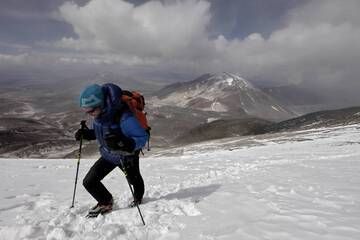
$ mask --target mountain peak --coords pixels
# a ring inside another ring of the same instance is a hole
[[[202,79],[204,84],[204,78],[206,79],[205,81],[209,83],[210,84],[214,84],[220,88],[222,89],[225,88],[239,88],[244,89],[249,88],[254,89],[254,86],[248,81],[242,77],[238,74],[231,73],[227,72],[220,72],[222,73],[217,73],[202,75],[205,77],[201,77],[198,79]]]
[[[220,79],[228,79],[228,78],[232,79],[236,81],[246,81],[245,79],[240,76],[240,74],[236,73],[224,72],[220,72],[222,73],[215,73],[211,74],[213,78],[214,77]]]
[[[156,104],[163,105],[168,105],[207,111],[226,113],[243,116],[245,114],[267,119],[285,119],[293,116],[293,113],[284,106],[258,88],[254,87],[251,83],[240,76],[240,75],[227,72],[220,72],[222,73],[205,74],[192,81],[177,84],[173,84],[165,88],[157,95],[159,100]]]

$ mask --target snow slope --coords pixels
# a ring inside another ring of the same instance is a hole
[[[142,225],[136,209],[129,209],[125,207],[131,198],[127,184],[120,170],[116,170],[104,179],[104,183],[113,192],[117,205],[115,211],[105,216],[100,216],[95,219],[86,219],[84,215],[94,202],[81,185],[79,181],[75,208],[70,209],[76,165],[76,160],[30,160],[4,159],[0,160],[0,239],[167,239],[250,239],[309,239],[320,240],[359,239],[360,233],[360,124],[345,127],[327,128],[290,133],[214,141],[161,152],[142,159],[141,166],[146,185],[144,204],[140,205],[147,226]],[[80,179],[82,179],[94,160],[82,160],[80,167]]]

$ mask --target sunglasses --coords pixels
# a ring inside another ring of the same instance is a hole
[[[86,112],[84,113],[88,114],[92,114],[98,109],[96,108],[91,108],[84,111]]]

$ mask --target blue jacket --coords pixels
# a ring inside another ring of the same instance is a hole
[[[125,136],[133,139],[135,143],[135,147],[134,151],[137,151],[144,147],[148,139],[148,135],[138,121],[134,116],[131,111],[125,110],[121,115],[120,119],[116,120],[115,115],[124,109],[120,99],[121,93],[121,89],[113,84],[105,84],[103,87],[104,96],[106,101],[102,109],[102,114],[94,120],[93,126],[98,143],[101,156],[106,160],[116,165],[124,164],[123,163],[125,159],[130,159],[135,153],[130,153],[122,151],[115,151],[110,149],[107,145],[105,139],[106,136],[111,133],[115,133],[121,131]]]

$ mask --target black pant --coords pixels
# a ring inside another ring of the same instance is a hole
[[[99,204],[108,204],[112,199],[112,195],[100,181],[116,167],[119,167],[126,175],[127,179],[134,189],[134,196],[136,200],[142,200],[144,192],[144,184],[143,179],[140,173],[139,164],[139,155],[134,155],[136,156],[127,157],[126,161],[124,161],[124,166],[118,166],[111,163],[102,158],[98,159],[95,163],[90,169],[83,181],[83,184],[87,191],[96,199]]]

